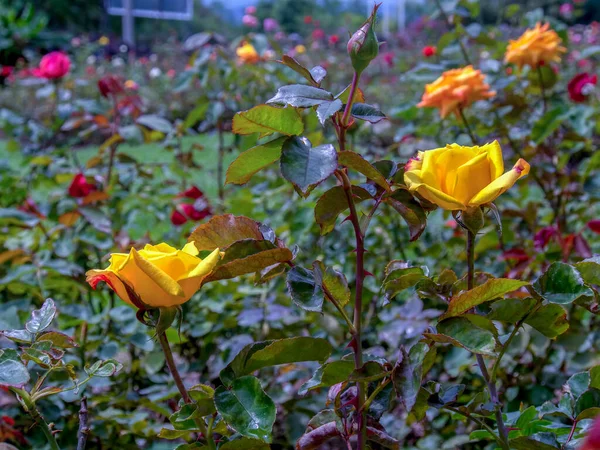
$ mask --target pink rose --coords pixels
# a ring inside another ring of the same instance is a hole
[[[69,57],[64,53],[58,51],[54,51],[45,55],[41,60],[38,68],[34,72],[35,75],[42,78],[51,79],[58,79],[64,77],[69,72],[71,63]]]

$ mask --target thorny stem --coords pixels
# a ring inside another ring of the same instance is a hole
[[[492,382],[482,355],[476,353],[476,359],[483,377],[488,387],[490,398],[495,407],[495,413],[498,430],[500,438],[501,446],[504,450],[509,450],[508,441],[508,434],[503,420],[500,401],[498,395],[495,382]],[[466,247],[468,271],[467,276],[467,284],[468,290],[472,290],[474,287],[474,257],[475,235],[476,234],[467,229],[467,245]]]
[[[356,271],[355,294],[353,326],[354,324],[353,342],[355,369],[360,370],[363,364],[362,355],[361,329],[362,325],[362,303],[363,287],[365,275],[364,264],[364,237],[360,227],[360,224],[351,188],[351,183],[345,171],[338,169],[335,173],[341,182],[346,196],[350,211],[350,219],[354,229],[356,240]],[[357,382],[357,403],[356,408],[358,412],[358,421],[357,450],[364,450],[366,445],[366,416],[363,406],[365,399],[366,386],[364,382]]]
[[[77,450],[85,450],[87,440],[89,432],[88,421],[88,416],[87,399],[84,395],[81,399],[81,406],[79,412],[79,424],[77,438]]]
[[[543,112],[545,113],[547,110],[547,101],[544,83],[543,77],[542,70],[540,65],[538,65],[537,70],[540,86],[543,103]]]
[[[462,120],[467,132],[469,135],[472,142],[475,146],[479,145],[477,140],[472,130],[461,106],[458,107],[459,114]]]
[[[352,82],[350,88],[348,99],[341,119],[339,123],[338,130],[338,139],[339,143],[340,151],[346,151],[346,131],[348,127],[348,122],[354,100],[354,96],[357,89],[360,77],[360,73],[354,72]]]
[[[173,355],[166,335],[164,332],[157,335],[163,351],[168,368],[185,403],[190,404],[192,401],[187,391],[179,373],[173,358]],[[215,445],[213,440],[212,435],[208,435],[206,426],[202,418],[195,418],[194,421],[207,441],[210,449],[214,449]]]
[[[51,450],[60,450],[60,449],[53,432],[49,424],[45,420],[37,408],[34,402],[27,392],[21,389],[11,388],[11,390],[19,395],[28,412],[33,419],[40,427],[46,438]]]

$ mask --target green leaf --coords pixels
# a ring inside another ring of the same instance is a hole
[[[547,270],[533,285],[534,289],[545,299],[551,303],[562,304],[569,304],[582,297],[593,297],[594,293],[590,288],[586,286],[580,273],[572,266],[568,264],[560,262],[553,262]]]
[[[338,166],[337,153],[334,147],[330,144],[313,147],[309,140],[305,138],[293,137],[288,139],[284,142],[280,162],[281,172],[285,179],[289,181],[300,191],[301,195],[307,196],[311,189],[334,173]]]
[[[280,247],[268,240],[257,240],[247,239],[241,241],[235,242],[225,249],[224,255],[219,261],[211,274],[203,280],[203,284],[214,281],[226,279],[231,279],[241,275],[258,272],[275,264],[288,262],[293,259],[292,251],[284,247]]]
[[[531,134],[531,139],[537,144],[541,143],[555,131],[556,131],[569,115],[569,110],[563,106],[553,109],[544,114],[534,125]]]
[[[313,78],[313,74],[306,68],[302,65],[295,59],[287,55],[283,55],[282,60],[278,62],[287,66],[304,77],[308,81],[315,87],[319,87],[320,83],[325,75],[321,76],[323,74],[318,71],[316,73],[320,79]]]
[[[547,304],[540,307],[538,310],[525,320],[525,323],[531,326],[544,335],[549,338],[552,339],[565,332],[569,328],[569,324],[567,320],[567,314],[564,308],[557,304]]]
[[[383,283],[383,287],[385,290],[385,299],[390,300],[402,291],[416,285],[419,281],[425,277],[425,273],[421,267],[407,267],[403,268],[395,268],[387,273]],[[392,267],[393,261],[386,267],[386,273]]]
[[[0,335],[1,335],[17,343],[23,343],[30,344],[33,339],[33,335],[29,331],[22,329],[24,330],[12,330],[0,331]]]
[[[321,124],[324,125],[327,119],[337,112],[341,110],[343,106],[342,100],[336,99],[335,100],[328,102],[323,103],[318,106],[316,110],[317,116]]]
[[[251,148],[240,154],[230,165],[226,173],[226,184],[244,184],[248,182],[253,175],[276,161],[280,158],[283,144],[287,137],[283,136],[269,142]]]
[[[488,330],[476,326],[466,318],[462,317],[454,317],[440,322],[437,327],[438,334],[428,333],[424,333],[424,336],[440,343],[449,343],[456,346],[462,347],[471,352],[477,354],[494,355],[494,352],[496,344],[493,333]]]
[[[509,323],[515,323],[519,321],[529,313],[537,303],[535,299],[531,298],[510,298],[498,300],[491,304],[490,311],[487,315],[487,319],[501,321]]]
[[[220,446],[218,450],[269,450],[270,446],[264,442],[260,440],[248,438],[240,438],[225,443]]]
[[[510,447],[511,449],[522,450],[555,450],[560,448],[559,444],[556,439],[553,433],[538,433],[530,436],[520,436],[509,441]]]
[[[575,409],[576,419],[579,420],[586,418],[595,417],[600,409],[600,390],[593,388],[591,388],[582,393],[576,401],[575,405]]]
[[[345,104],[349,102],[349,96],[351,88],[351,83],[346,88],[334,98],[339,99]],[[353,103],[362,103],[366,100],[363,92],[360,88],[356,88],[354,92],[353,99]]]
[[[191,432],[188,430],[179,430],[164,428],[162,428],[159,433],[157,437],[165,439],[172,440],[179,439],[188,436]]]
[[[354,362],[349,360],[340,360],[321,365],[314,373],[311,379],[302,385],[298,392],[299,395],[305,395],[308,391],[319,388],[331,386],[347,380],[350,375],[354,370]]]
[[[590,382],[589,387],[592,388],[600,389],[600,365],[596,365],[589,370],[590,378]]]
[[[238,241],[249,239],[258,240],[264,240],[266,239],[261,230],[261,224],[247,217],[241,216],[235,216],[231,214],[214,216],[207,222],[200,225],[193,231],[188,239],[188,242],[193,242],[199,251],[211,251],[218,248],[224,250],[232,244]]]
[[[414,241],[421,235],[425,228],[427,218],[422,206],[415,200],[411,193],[404,189],[399,189],[384,197],[384,201],[396,210],[402,217],[408,225],[410,234],[410,241]]]
[[[214,389],[207,385],[201,384],[197,384],[188,389],[188,393],[193,400],[197,407],[199,417],[203,417],[215,413],[214,398]]]
[[[313,269],[318,278],[321,280],[321,287],[326,291],[337,301],[339,305],[343,307],[350,301],[351,293],[347,280],[344,274],[335,270],[330,267],[325,268],[324,264],[319,261],[313,262]]]
[[[472,289],[461,293],[455,296],[450,300],[447,311],[441,316],[439,320],[460,315],[481,304],[505,295],[529,284],[529,283],[518,280],[499,278],[493,278],[488,280],[483,284]]]
[[[267,442],[271,441],[272,428],[276,417],[276,407],[273,401],[263,390],[258,379],[252,376],[244,376],[233,381],[230,387],[219,386],[215,393],[215,403],[217,410],[230,427],[242,435]]]
[[[274,97],[267,101],[267,104],[285,105],[289,105],[293,107],[304,108],[316,106],[326,102],[334,100],[333,94],[325,90],[311,86],[295,84],[280,87]]]
[[[575,264],[575,267],[579,272],[583,279],[585,283],[597,285],[600,285],[600,256],[596,256]]]
[[[362,103],[354,103],[352,106],[351,115],[356,118],[362,120],[367,121],[371,123],[377,123],[386,118],[385,114],[375,107],[374,106]]]
[[[320,227],[321,235],[325,235],[333,230],[338,216],[349,208],[347,198],[343,186],[335,186],[324,193],[317,201],[315,208],[315,220]],[[368,191],[361,187],[357,186],[351,188],[355,203],[359,203],[367,199],[372,198]]]
[[[112,376],[122,369],[123,365],[119,362],[113,359],[109,359],[104,361],[100,360],[95,362],[92,366],[88,368],[87,365],[84,369],[88,376],[101,377],[108,377]]]
[[[338,152],[338,160],[339,164],[348,167],[361,173],[387,191],[392,190],[387,180],[379,170],[368,162],[358,153],[350,151]]]
[[[221,372],[220,377],[225,384],[230,384],[234,379],[265,367],[305,361],[315,361],[324,362],[330,355],[333,350],[327,339],[307,337],[295,337],[285,339],[257,342],[246,345]]]
[[[389,373],[379,362],[375,361],[366,361],[362,367],[353,371],[348,378],[349,381],[356,382],[369,382],[378,380],[383,379],[385,375]]]
[[[44,330],[49,327],[56,314],[56,308],[54,303],[52,299],[46,299],[41,308],[41,309],[32,311],[30,318],[26,323],[25,327],[30,333],[35,334],[40,332]]]
[[[176,430],[197,430],[198,428],[197,424],[195,423],[195,419],[199,418],[200,416],[197,409],[197,405],[193,403],[185,404],[178,410],[173,413],[169,418],[170,421]]]
[[[392,381],[397,395],[409,413],[415,405],[420,388],[423,372],[423,363],[430,347],[424,343],[416,343],[408,353],[404,347],[401,348],[402,359],[397,362],[393,370]]]
[[[567,381],[567,385],[571,393],[576,399],[580,397],[590,386],[590,374],[587,372],[580,372],[571,376]]]
[[[210,104],[208,100],[203,100],[203,102],[190,111],[186,117],[183,124],[183,128],[187,129],[192,127],[205,117],[207,111]]]
[[[61,348],[71,348],[78,347],[77,343],[69,336],[65,334],[59,332],[53,331],[49,331],[38,335],[36,342],[47,341],[51,341],[53,346]]]
[[[0,349],[0,386],[12,386],[19,387],[25,385],[30,379],[29,373],[25,365],[21,361],[16,351],[12,349]]]
[[[295,266],[288,272],[286,281],[289,293],[295,304],[305,310],[313,312],[322,312],[324,299],[324,294],[321,285],[320,272],[317,277],[314,271],[299,266]]]
[[[167,134],[173,131],[173,127],[171,123],[167,120],[159,116],[155,115],[142,115],[137,118],[136,123],[144,126],[150,129],[158,131],[162,133]]]
[[[304,130],[304,124],[299,111],[293,108],[278,108],[267,105],[259,105],[249,110],[236,113],[233,119],[233,132],[237,134],[244,135],[259,133],[261,138],[275,133],[280,133],[289,136],[302,134]]]

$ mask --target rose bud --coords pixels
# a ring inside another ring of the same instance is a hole
[[[372,60],[377,57],[379,50],[379,44],[374,29],[374,23],[379,5],[375,5],[372,14],[365,22],[352,36],[348,42],[347,46],[347,50],[352,62],[355,72],[359,74],[366,69]]]

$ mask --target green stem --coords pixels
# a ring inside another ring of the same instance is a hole
[[[168,368],[185,403],[190,404],[192,401],[187,391],[179,373],[173,358],[173,355],[166,335],[164,332],[157,335],[163,351]],[[195,418],[194,420],[202,434],[207,441],[210,448],[214,448],[214,442],[211,434],[209,437],[206,426],[202,418]]]
[[[495,431],[481,420],[467,413],[461,411],[452,407],[444,406],[443,409],[453,412],[462,416],[472,421],[485,429],[491,434],[500,446],[502,446],[502,442],[500,438]]]
[[[476,359],[483,377],[488,387],[490,398],[495,407],[495,413],[498,430],[500,438],[501,447],[505,450],[509,450],[508,439],[508,434],[502,416],[501,405],[496,387],[495,382],[492,382],[482,355],[476,354]],[[467,276],[467,284],[468,290],[472,290],[474,287],[474,257],[475,235],[476,234],[467,229],[467,245],[466,247],[468,271]]]
[[[342,183],[350,211],[350,218],[354,229],[356,241],[356,273],[355,290],[354,313],[353,321],[354,331],[353,335],[354,345],[353,347],[354,353],[355,370],[360,370],[363,364],[362,353],[362,307],[363,287],[365,275],[364,264],[364,256],[365,250],[364,243],[364,239],[352,192],[352,186],[347,174],[342,170],[337,170],[336,174]],[[366,447],[367,436],[366,423],[366,412],[363,408],[366,395],[366,384],[363,382],[357,382],[357,399],[358,423],[357,444],[357,450],[364,450]]]
[[[368,410],[371,404],[380,392],[392,381],[389,377],[388,379],[381,383],[373,392],[365,402],[363,405],[363,410],[366,411]]]
[[[348,123],[351,111],[355,93],[358,88],[358,84],[360,79],[360,73],[354,72],[352,82],[350,87],[349,96],[342,116],[339,125],[338,139],[339,143],[340,151],[345,151],[346,143],[346,132],[348,127]]]
[[[61,450],[52,431],[49,425],[45,420],[37,408],[34,402],[26,391],[19,389],[10,389],[19,394],[28,412],[33,419],[40,427],[46,438],[51,450]]]
[[[460,115],[467,132],[469,135],[472,142],[475,146],[479,145],[477,140],[470,126],[464,113],[463,108],[459,106],[458,108],[459,114]]]

